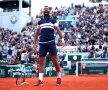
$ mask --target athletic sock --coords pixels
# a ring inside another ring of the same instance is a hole
[[[39,73],[39,80],[43,81],[43,73]]]
[[[61,78],[61,72],[57,72],[57,78]]]

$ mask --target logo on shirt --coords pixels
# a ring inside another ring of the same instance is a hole
[[[17,17],[16,16],[12,16],[11,19],[10,19],[12,24],[15,24],[17,21]]]

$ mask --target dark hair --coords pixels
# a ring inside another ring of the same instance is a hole
[[[47,7],[49,6],[45,6],[43,7]]]
[[[27,51],[23,50],[22,53],[25,53]]]

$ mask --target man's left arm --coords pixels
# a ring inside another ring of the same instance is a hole
[[[54,26],[54,27],[58,34],[60,39],[62,42],[63,45],[64,43],[64,37],[61,30],[60,31],[60,27],[57,25]]]
[[[55,26],[55,30],[57,30],[58,35],[59,33],[59,38],[62,39],[64,38],[59,26]]]

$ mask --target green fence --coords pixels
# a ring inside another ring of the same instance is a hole
[[[87,74],[107,74],[107,67],[87,67]]]
[[[68,65],[70,63],[76,64],[76,61],[82,61],[80,60],[85,61],[104,61],[102,62],[108,61],[108,59],[82,59],[82,56],[80,55],[68,55],[67,61],[64,61],[64,70],[65,74],[70,74],[71,75],[75,74],[76,67],[72,68],[69,68]],[[105,64],[105,66],[100,66],[99,64],[96,68],[94,65],[88,64],[87,63],[86,72],[86,73],[91,74],[104,74],[108,73],[108,65]],[[45,76],[56,76],[57,74],[54,66],[51,60],[50,59],[49,55],[48,57],[46,57],[45,71],[44,72]],[[19,67],[16,65],[0,65],[0,77],[12,77],[12,73],[8,71],[12,69],[13,70],[14,70]],[[79,69],[79,73],[81,73],[81,69]]]
[[[0,77],[13,77],[11,76],[12,74],[8,71],[12,68],[8,67],[6,66],[8,65],[1,65],[0,68]]]
[[[75,69],[69,69],[69,68],[68,64],[71,63],[75,63],[77,61],[81,61],[82,57],[82,55],[68,55],[68,56],[67,60],[63,62],[64,68],[64,73],[67,74],[75,74]],[[51,60],[51,57],[48,55],[47,54],[45,68],[45,73],[44,71],[45,76],[56,76],[57,75],[55,69],[55,68]],[[79,70],[79,72],[80,72],[80,71]]]
[[[107,74],[108,72],[108,59],[102,58],[94,58],[90,59],[82,59],[82,61],[91,61],[92,63],[86,63],[86,73],[89,74]],[[100,63],[93,63],[93,61],[95,62],[96,61],[100,61]],[[101,63],[102,62],[104,63]]]
[[[82,55],[68,55],[68,61],[81,61],[82,57]]]

